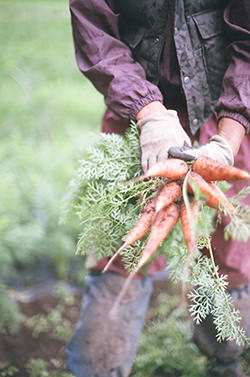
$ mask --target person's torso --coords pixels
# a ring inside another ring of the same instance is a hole
[[[178,61],[180,80],[186,99],[191,131],[195,133],[201,124],[213,113],[215,105],[220,94],[222,85],[222,79],[226,68],[225,49],[228,42],[223,19],[223,12],[228,0],[130,0],[115,0],[116,9],[120,15],[120,30],[121,40],[127,44],[131,49],[135,60],[142,64],[146,72],[147,79],[159,86],[160,74],[160,64],[165,41],[170,36],[165,33],[171,33]],[[170,13],[172,22],[169,28],[166,23]]]

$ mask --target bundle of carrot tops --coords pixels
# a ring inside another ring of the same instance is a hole
[[[104,257],[110,258],[106,271],[119,253],[131,277],[159,253],[166,258],[166,266],[170,269],[173,280],[184,280],[190,287],[190,296],[193,301],[190,311],[196,322],[201,322],[210,312],[213,316],[217,327],[218,340],[233,339],[240,344],[247,341],[245,335],[239,327],[240,316],[234,309],[229,296],[225,293],[227,285],[226,277],[218,274],[218,267],[214,264],[210,240],[211,235],[215,228],[217,213],[229,215],[231,222],[225,230],[227,237],[236,238],[241,241],[246,241],[250,236],[250,208],[241,204],[241,200],[250,194],[250,186],[246,185],[238,194],[229,200],[223,191],[231,186],[226,182],[241,179],[247,181],[250,177],[247,172],[231,167],[227,167],[207,158],[200,158],[189,163],[174,158],[154,164],[144,175],[141,170],[138,128],[132,124],[125,136],[113,134],[100,134],[94,144],[82,151],[76,176],[70,184],[66,197],[62,218],[65,219],[70,213],[78,217],[80,232],[77,248],[77,253],[85,256],[93,262]],[[201,251],[205,247],[209,248],[211,259],[204,255]]]
[[[137,222],[126,238],[123,244],[112,257],[103,271],[106,271],[117,255],[126,247],[132,245],[138,240],[147,234],[151,228],[146,244],[135,270],[136,273],[147,263],[180,218],[182,227],[183,235],[186,245],[189,257],[195,251],[196,245],[194,228],[198,220],[199,216],[200,202],[195,200],[193,196],[196,189],[209,207],[225,211],[228,215],[233,215],[236,208],[232,205],[227,197],[213,181],[230,181],[250,179],[250,174],[247,172],[238,168],[224,165],[208,157],[200,157],[189,167],[185,161],[178,159],[171,158],[167,160],[158,162],[151,166],[146,173],[139,178],[140,180],[158,177],[168,180],[155,194],[146,207],[142,210]],[[191,205],[185,203],[183,196],[183,187],[184,181],[188,193],[190,193]]]

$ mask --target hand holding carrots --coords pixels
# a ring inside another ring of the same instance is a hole
[[[234,158],[233,151],[230,145],[227,140],[223,137],[219,135],[215,135],[211,137],[208,143],[194,147],[186,145],[182,147],[176,147],[170,148],[169,153],[172,157],[179,158],[185,160],[193,160],[203,156],[208,157],[217,161],[224,165],[232,166],[234,162]]]
[[[163,110],[152,113],[138,120],[137,125],[140,130],[141,163],[142,168],[145,173],[156,161],[162,161],[168,159],[168,151],[171,146],[181,146],[185,143],[191,146],[191,141],[181,125],[176,111],[164,109]]]
[[[142,212],[136,224],[126,238],[124,243],[111,259],[105,269],[105,272],[115,257],[127,246],[133,244],[144,236],[151,230],[139,262],[136,268],[136,273],[147,263],[174,226],[180,217],[183,231],[184,238],[189,255],[194,252],[196,245],[192,225],[198,222],[199,205],[194,200],[191,204],[190,215],[187,211],[182,196],[182,187],[186,174],[187,190],[191,195],[197,189],[207,205],[213,208],[220,209],[231,215],[233,214],[235,209],[224,193],[216,185],[213,181],[218,180],[227,180],[250,179],[250,173],[234,167],[224,165],[207,157],[201,157],[196,160],[191,168],[192,171],[188,173],[188,166],[183,160],[177,159],[170,159],[156,163],[139,179],[149,179],[153,177],[162,177],[167,180],[165,185],[160,187],[153,198]]]

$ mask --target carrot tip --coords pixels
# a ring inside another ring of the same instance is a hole
[[[125,242],[113,255],[106,265],[102,271],[102,273],[105,273],[108,269],[114,260],[127,245]]]
[[[117,316],[117,310],[120,303],[126,293],[129,286],[136,273],[136,271],[135,271],[129,275],[126,280],[116,300],[109,313],[109,317],[113,319]]]

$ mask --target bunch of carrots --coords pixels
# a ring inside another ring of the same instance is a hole
[[[224,165],[207,157],[199,157],[192,165],[188,165],[185,161],[178,159],[170,159],[155,163],[139,180],[161,177],[166,179],[166,183],[160,189],[153,197],[142,211],[135,225],[126,237],[124,243],[111,258],[105,267],[103,272],[107,271],[111,264],[124,248],[133,244],[144,236],[150,231],[146,243],[134,272],[131,274],[131,278],[148,262],[180,218],[184,238],[188,251],[189,258],[195,250],[196,246],[194,231],[194,226],[198,222],[200,206],[200,202],[195,200],[194,192],[196,188],[208,207],[225,210],[228,214],[233,215],[235,211],[234,207],[223,192],[219,188],[214,181],[232,181],[246,179],[250,179],[250,174],[243,170],[233,167]],[[190,197],[191,204],[188,210],[183,197],[183,185]]]

